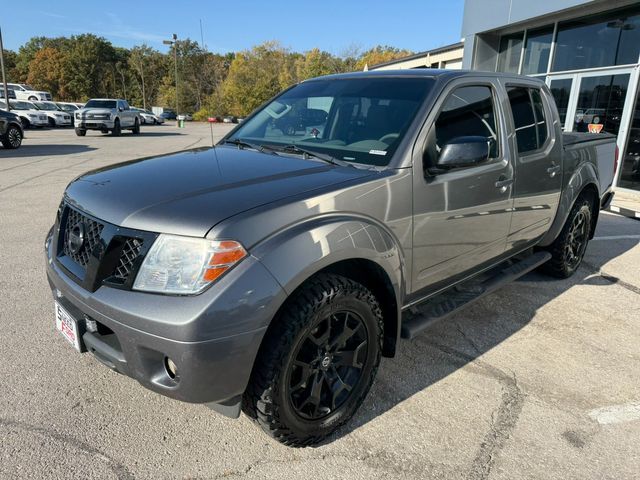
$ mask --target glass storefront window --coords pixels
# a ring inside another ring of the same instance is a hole
[[[559,24],[552,71],[561,71],[572,70],[637,63],[640,55],[640,13],[636,7],[635,11],[622,11],[589,17]]]
[[[617,135],[619,131],[630,75],[625,73],[617,75],[607,75],[591,77],[585,77],[581,79],[574,124],[574,131],[587,133],[589,124],[603,124],[602,131]]]
[[[618,185],[621,187],[640,191],[640,93],[639,91],[636,101],[633,113],[631,126],[626,146],[624,157],[620,166],[621,170]]]
[[[500,49],[498,57],[497,72],[518,73],[522,47],[524,32],[521,32],[516,34],[503,36],[500,42]]]
[[[522,74],[529,75],[547,72],[553,34],[553,27],[548,27],[543,29],[527,31],[527,38],[525,44],[525,52],[522,70]]]
[[[559,114],[562,128],[564,128],[572,85],[573,80],[569,78],[567,79],[562,79],[552,80],[550,83],[550,90],[554,98]]]

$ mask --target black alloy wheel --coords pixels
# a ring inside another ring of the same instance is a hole
[[[294,356],[293,367],[289,373],[287,394],[294,410],[302,419],[317,420],[325,417],[342,406],[349,396],[362,380],[362,372],[364,361],[366,360],[368,344],[366,326],[362,319],[357,313],[345,310],[333,313],[319,321],[298,346]]]
[[[3,146],[8,149],[16,149],[20,147],[22,142],[23,137],[22,132],[17,126],[11,125],[8,129],[6,133],[6,138],[2,140]]]
[[[381,359],[384,322],[382,312],[376,297],[363,285],[341,275],[323,273],[310,278],[292,294],[263,339],[242,403],[243,412],[258,423],[267,434],[285,445],[302,447],[319,443],[351,418],[363,402],[373,383]]]
[[[570,269],[575,270],[580,263],[584,255],[587,245],[590,226],[588,223],[588,211],[586,214],[584,210],[579,210],[574,217],[570,227],[567,241],[565,245],[565,261]]]

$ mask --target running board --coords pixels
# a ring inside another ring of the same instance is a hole
[[[548,261],[552,257],[549,252],[539,251],[521,260],[510,260],[494,268],[482,275],[455,286],[411,308],[403,314],[402,322],[401,337],[407,339],[413,338],[424,330],[462,309],[466,306],[508,284]]]

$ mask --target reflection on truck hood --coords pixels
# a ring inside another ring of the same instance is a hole
[[[186,151],[166,156],[133,161],[90,172],[78,178],[68,186],[65,196],[71,204],[100,219],[119,226],[149,231],[196,236],[204,236],[212,226],[227,218],[255,207],[316,189],[372,175],[372,171],[346,167],[339,167],[297,157],[282,156],[228,147],[218,147]]]

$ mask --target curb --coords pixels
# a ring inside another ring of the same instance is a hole
[[[624,208],[611,205],[608,210],[612,212],[617,213],[626,217],[627,217],[635,219],[640,220],[640,212]]]

